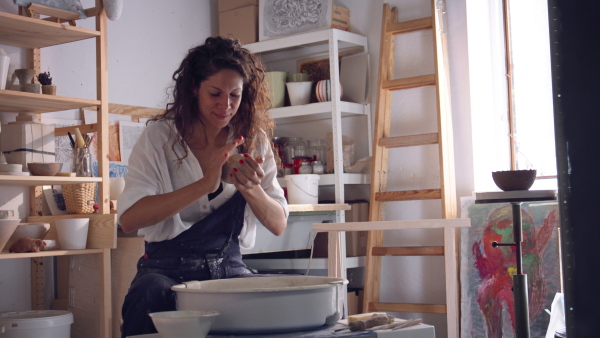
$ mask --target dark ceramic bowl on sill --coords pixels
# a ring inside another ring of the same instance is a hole
[[[529,190],[535,181],[537,173],[538,172],[534,169],[530,170],[518,170],[500,171],[492,172],[492,176],[494,181],[499,188],[504,191]]]

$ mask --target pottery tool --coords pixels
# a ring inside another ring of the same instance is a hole
[[[361,319],[356,321],[350,322],[348,324],[350,331],[355,331],[364,330],[388,324],[393,323],[395,319],[393,316],[375,314],[369,318]]]
[[[386,313],[384,312],[368,312],[370,313],[365,313],[359,314],[349,315],[347,319],[349,323],[370,318],[374,316],[375,315],[386,315]]]
[[[78,148],[84,148],[85,146],[85,142],[81,133],[79,129],[80,128],[75,128],[75,132],[76,138],[77,143],[76,143]]]
[[[407,320],[395,322],[385,325],[373,327],[367,330],[370,330],[368,331],[383,330],[388,329],[395,330],[414,326],[418,325],[422,323],[422,319],[410,319],[412,320]]]
[[[70,140],[71,146],[73,148],[75,148],[75,141],[71,133],[69,132],[67,132],[68,136]]]

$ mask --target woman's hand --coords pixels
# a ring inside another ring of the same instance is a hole
[[[260,184],[265,175],[263,170],[260,165],[264,162],[264,158],[261,156],[254,158],[246,153],[244,154],[235,154],[229,157],[223,167],[223,175],[222,177],[224,182],[234,184],[234,185],[238,191],[245,192]]]

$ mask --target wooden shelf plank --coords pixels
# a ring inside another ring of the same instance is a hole
[[[76,27],[38,19],[26,17],[9,13],[0,12],[0,44],[24,48],[40,48],[93,38],[100,36],[98,31]]]
[[[378,201],[383,201],[387,202],[396,201],[425,200],[434,199],[441,199],[441,189],[424,189],[422,190],[394,191],[390,192],[380,192],[375,194],[375,199]]]
[[[456,219],[435,219],[413,220],[376,221],[370,222],[357,222],[335,223],[317,223],[313,224],[313,231],[316,232],[341,231],[363,231],[386,230],[422,229],[451,228],[470,227],[470,219],[466,218],[458,218]]]
[[[446,305],[424,304],[418,304],[396,303],[383,303],[375,302],[370,304],[369,309],[376,312],[382,311],[385,312],[396,312],[419,313],[433,313],[444,314],[447,312]]]
[[[7,90],[0,90],[0,112],[23,113],[42,113],[59,111],[82,108],[92,106],[98,106],[102,103],[98,100],[94,100],[74,98],[41,94],[22,92]]]
[[[104,249],[84,249],[80,250],[50,250],[38,252],[20,253],[10,253],[7,251],[2,251],[0,254],[0,259],[30,258],[41,257],[67,256],[72,255],[95,254],[102,253]]]
[[[260,258],[250,257],[252,258],[245,257],[244,261],[247,265],[260,270],[305,270],[310,266],[310,270],[324,269],[328,268],[328,258]],[[357,257],[346,257],[346,267],[349,268],[365,267],[365,256],[359,256]]]
[[[421,247],[373,247],[372,252],[374,256],[444,256],[444,246],[423,246]]]
[[[72,184],[76,183],[95,182],[101,182],[103,178],[97,177],[75,177],[53,176],[28,176],[6,175],[0,175],[0,185],[5,186],[30,186],[53,185]]]
[[[293,204],[288,204],[288,208],[290,212],[304,212],[325,211],[349,210],[351,210],[350,204]]]
[[[91,214],[70,214],[54,216],[29,216],[25,219],[29,223],[50,223],[50,228],[44,239],[53,240],[58,240],[55,223],[56,219],[71,218],[90,218],[86,248],[91,249],[111,249],[116,248],[116,240],[117,236],[116,223],[116,214],[101,214],[93,213]],[[57,249],[60,249],[60,243],[57,243]],[[70,251],[81,251],[79,250],[67,250]]]

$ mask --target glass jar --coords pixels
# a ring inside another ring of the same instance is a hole
[[[308,154],[307,147],[303,144],[299,144],[294,147],[294,154],[293,158],[298,157],[305,157],[309,156]]]
[[[323,162],[319,161],[313,161],[312,164],[312,170],[313,174],[324,174],[324,166]]]
[[[77,148],[73,148],[73,153],[71,171],[75,173],[77,177],[92,177],[91,159],[91,155],[88,147],[81,148]]]
[[[320,161],[324,163],[325,161],[325,151],[326,149],[325,144],[325,140],[321,139],[315,139],[313,140],[309,140],[308,143],[309,145],[308,156],[312,156],[313,160]]]
[[[291,175],[293,174],[293,165],[291,164],[283,164],[284,176]]]
[[[306,145],[304,141],[303,141],[301,137],[288,137],[284,147],[284,154],[283,163],[286,164],[293,164],[293,157],[297,157],[295,148],[300,145],[306,147]]]
[[[312,174],[313,171],[311,165],[309,161],[304,161],[300,163],[302,164],[298,170],[298,173],[301,174]]]
[[[273,140],[274,150],[275,154],[283,161],[284,151],[285,142],[287,141],[287,137],[273,137],[272,142]]]

